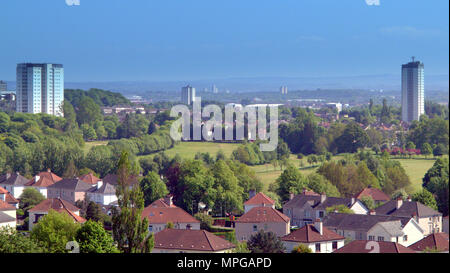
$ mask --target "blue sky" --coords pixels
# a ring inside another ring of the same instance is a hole
[[[115,81],[144,80],[153,81],[206,79],[236,77],[260,77],[271,76],[294,77],[348,76],[379,74],[400,74],[400,65],[415,56],[425,63],[425,70],[428,75],[448,74],[449,58],[449,3],[445,0],[430,1],[416,0],[380,0],[380,6],[368,6],[365,0],[128,0],[80,0],[80,6],[67,6],[64,0],[1,0],[0,7],[0,79],[14,80],[16,62],[52,62],[64,64],[66,81]]]

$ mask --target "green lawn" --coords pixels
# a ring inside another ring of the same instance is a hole
[[[85,154],[87,154],[90,150],[92,147],[100,145],[107,145],[108,143],[108,141],[94,141],[90,142],[85,142],[85,145],[83,149]]]
[[[400,162],[409,177],[412,185],[405,190],[409,193],[413,193],[421,190],[422,186],[422,179],[427,171],[431,168],[435,161],[434,159],[393,159]]]

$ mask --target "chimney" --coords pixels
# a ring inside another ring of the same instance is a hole
[[[6,175],[6,179],[9,179],[11,177],[11,173],[7,172]]]
[[[412,200],[411,196],[408,196],[407,199],[408,202],[411,202]]]
[[[305,188],[304,187],[302,192],[305,196],[306,195],[307,189]]]
[[[369,215],[376,215],[375,209],[374,211],[373,209],[369,211]]]
[[[396,209],[399,209],[402,205],[403,203],[403,199],[400,197],[398,197],[396,201]]]
[[[35,182],[37,182],[40,178],[39,174],[38,176],[37,174],[35,177]]]
[[[317,219],[314,224],[315,229],[319,232],[320,235],[323,235],[323,224],[321,220]]]
[[[170,206],[174,205],[173,204],[173,196],[169,194],[170,195],[168,195],[164,198],[164,202]]]
[[[355,202],[356,201],[354,197],[352,197],[351,200],[351,204],[352,206]]]
[[[100,188],[101,188],[103,184],[103,181],[101,180],[99,180],[96,185],[98,190]]]
[[[250,190],[249,193],[249,199],[253,198],[256,194],[256,191],[254,190]]]
[[[47,172],[49,172],[50,174],[51,170],[50,167],[49,169],[48,167]]]
[[[292,200],[294,197],[294,193],[290,193],[289,199]]]
[[[325,192],[321,193],[320,198],[320,203],[326,202],[325,201],[327,197],[325,193],[323,193]]]

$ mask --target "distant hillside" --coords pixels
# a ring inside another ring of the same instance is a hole
[[[87,96],[93,99],[95,103],[101,106],[105,107],[117,105],[131,105],[131,102],[122,95],[122,94],[104,90],[92,88],[86,91],[79,89],[65,89],[64,95],[65,99],[69,101],[74,107],[78,106],[79,102],[83,96]]]

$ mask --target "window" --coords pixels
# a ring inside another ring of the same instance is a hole
[[[406,235],[403,236],[403,241],[406,242],[408,240],[408,236]]]
[[[323,211],[319,211],[319,217],[322,218],[324,217],[324,212]]]
[[[149,225],[148,229],[151,233],[153,230],[153,226],[151,225]]]
[[[332,244],[332,250],[336,250],[338,246],[338,242],[337,241],[333,241]]]
[[[369,236],[369,241],[374,241],[375,240],[375,236]]]
[[[256,232],[257,230],[257,225],[253,225],[253,231]]]
[[[378,241],[384,241],[384,237],[382,236],[378,236]]]
[[[315,246],[315,251],[317,252],[321,252],[321,248],[320,243],[316,243]]]

